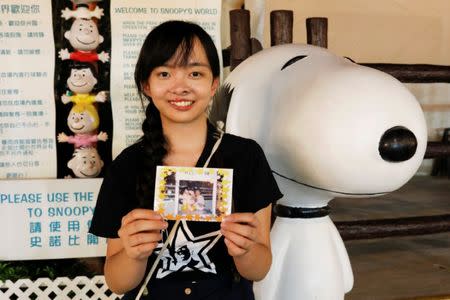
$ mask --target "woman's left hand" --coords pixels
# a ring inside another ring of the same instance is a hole
[[[260,223],[254,213],[235,213],[227,216],[222,220],[221,227],[221,232],[225,239],[225,243],[227,247],[229,255],[233,257],[236,257],[244,255],[249,252],[254,245],[260,242],[261,235],[262,235]]]
[[[225,242],[229,255],[233,257],[236,268],[240,275],[249,280],[258,281],[262,279],[267,273],[270,267],[272,258],[270,243],[270,227],[271,205],[259,210],[255,213],[235,213],[225,217],[221,224],[221,232],[225,238]]]

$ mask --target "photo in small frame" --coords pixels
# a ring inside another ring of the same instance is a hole
[[[154,210],[158,212],[165,218],[171,220],[183,219],[193,221],[213,221],[220,222],[224,216],[231,213],[232,205],[232,187],[233,169],[180,167],[168,166],[158,166],[156,176],[154,202]]]

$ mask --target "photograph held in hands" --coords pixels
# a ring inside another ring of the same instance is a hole
[[[224,216],[231,213],[232,205],[232,187],[233,169],[203,168],[184,167],[164,166],[158,166],[156,176],[154,202],[154,210],[158,212],[165,218],[170,220],[209,221],[220,222]]]

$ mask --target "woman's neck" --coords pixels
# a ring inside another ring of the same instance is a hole
[[[190,123],[183,123],[163,122],[162,125],[164,134],[168,143],[168,152],[164,160],[164,165],[181,166],[195,166],[202,152],[206,142],[207,130],[207,126],[206,115],[205,117]]]

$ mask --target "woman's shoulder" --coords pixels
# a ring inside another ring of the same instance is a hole
[[[134,144],[133,144],[122,150],[120,154],[114,159],[111,165],[111,167],[116,169],[119,168],[127,168],[125,169],[133,168],[135,167],[142,156],[142,148],[141,144],[138,142]]]
[[[256,141],[252,139],[239,136],[227,133],[226,132],[223,136],[223,138],[224,146],[228,148],[234,149],[237,151],[260,151],[261,147],[259,145]]]

